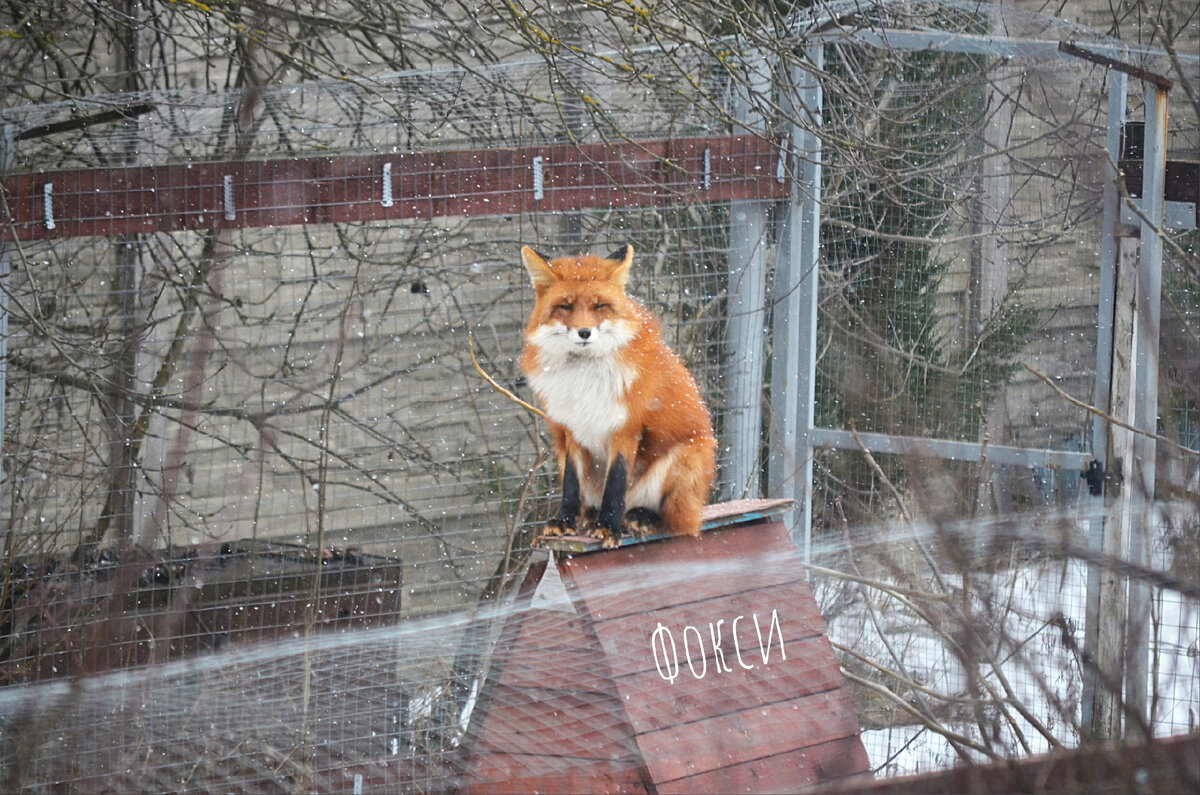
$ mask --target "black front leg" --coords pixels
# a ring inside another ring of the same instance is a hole
[[[618,455],[610,466],[596,523],[590,534],[601,539],[605,548],[616,548],[619,544],[624,519],[627,484],[627,466],[623,456]]]
[[[580,484],[575,466],[569,454],[565,461],[562,483],[562,496],[558,513],[544,528],[544,534],[550,536],[574,535],[576,531],[576,525],[581,509],[581,503]]]

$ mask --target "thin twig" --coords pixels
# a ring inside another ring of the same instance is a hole
[[[484,370],[478,362],[475,354],[472,334],[468,331],[468,349],[471,361],[478,374],[496,390],[531,413],[545,420],[545,413],[521,399],[512,392],[498,383]]]
[[[1024,368],[1047,384],[1063,399],[1079,408],[1103,418],[1112,424],[1132,432],[1165,444],[1191,456],[1200,456],[1200,450],[1190,448],[1156,433],[1137,428],[1114,417],[1110,414],[1072,396],[1055,384],[1050,377],[1025,364]]]
[[[853,582],[871,587],[893,596],[921,598],[936,601],[946,601],[949,597],[944,594],[937,594],[911,588],[869,577],[863,576],[802,561],[800,565],[815,574]],[[904,601],[911,606],[911,602],[906,598]]]
[[[880,641],[904,678],[915,681],[904,662],[903,658],[894,647],[883,628],[882,623],[871,599],[867,598],[863,603],[873,627]],[[917,715],[920,720],[928,725],[937,723],[933,712],[926,703],[920,691],[913,691],[913,697],[916,702],[916,706],[909,704],[888,689],[863,680],[863,685],[881,689],[904,706],[905,709]],[[953,749],[966,761],[971,761],[963,748],[952,742]],[[855,558],[852,554],[849,560],[857,576],[863,577]],[[848,534],[843,526],[843,533],[846,534],[847,548],[852,548]],[[850,673],[844,672],[848,678]],[[940,732],[945,730],[934,728]]]
[[[903,517],[908,524],[912,525],[913,519],[905,504],[899,490],[886,474],[858,435],[854,418],[848,420],[848,429],[863,455],[875,473],[892,493],[896,500]],[[950,591],[938,565],[923,543],[919,538],[915,538],[916,546],[929,566],[939,587],[945,592]]]
[[[855,420],[851,417],[848,421],[848,430],[867,462],[874,472],[889,489],[896,500],[899,509],[903,518],[910,524],[913,520],[902,496],[897,488],[887,476],[857,433]]]
[[[951,742],[952,747],[961,752],[962,748],[972,750],[994,760],[1001,759],[999,754],[961,734],[951,731],[933,719],[927,717],[900,696],[887,687],[856,675],[843,669],[842,674],[848,680],[873,691],[895,704],[918,720],[926,729],[942,736]],[[968,756],[967,761],[971,761]]]

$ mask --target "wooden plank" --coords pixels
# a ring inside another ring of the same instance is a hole
[[[599,758],[592,754],[587,757],[573,757],[569,754],[515,753],[479,753],[473,760],[473,776],[478,782],[506,778],[531,778],[541,776],[568,776],[586,770],[603,773],[626,769],[641,765],[641,759],[636,752],[620,757]]]
[[[704,678],[694,677],[684,664],[675,682],[666,682],[655,670],[616,680],[618,692],[631,696],[624,701],[628,719],[635,732],[646,733],[733,713],[746,708],[788,701],[795,698],[829,692],[842,686],[841,674],[829,651],[828,642],[819,635],[792,646],[787,661],[760,666],[757,659],[753,670],[742,670],[734,660],[728,660],[732,670],[724,673],[715,673],[715,662],[710,661]]]
[[[845,737],[821,744],[721,768],[693,776],[666,782],[656,782],[656,791],[661,795],[680,795],[687,793],[751,792],[792,792],[804,787],[833,782],[853,782],[867,787],[875,781],[869,772],[870,763],[862,744],[857,738]]]
[[[599,652],[594,648],[544,650],[516,649],[508,656],[505,667],[499,678],[499,684],[511,688],[548,688],[575,694],[592,693],[615,697],[616,687],[612,675]]]
[[[462,780],[456,791],[462,795],[483,795],[491,793],[511,793],[518,795],[533,793],[595,793],[599,795],[610,793],[648,793],[639,757],[600,760],[563,757],[548,758],[544,756],[528,754],[484,754],[472,760],[473,768]]]
[[[780,523],[758,519],[756,524],[735,524],[755,507],[722,505],[712,508],[713,520],[735,522],[693,539],[676,539],[558,560],[558,570],[576,613],[527,614],[518,628],[504,634],[520,648],[502,653],[509,666],[492,696],[488,727],[475,742],[474,754],[488,754],[492,775],[473,779],[492,789],[471,791],[616,791],[629,785],[581,762],[604,755],[642,762],[633,769],[660,792],[779,791],[862,773],[869,768],[853,711],[811,590],[787,533]],[[669,633],[673,658],[665,678],[654,645],[655,631]],[[569,779],[557,765],[581,760]]]
[[[1132,792],[1159,793],[1194,793],[1200,790],[1200,735],[1192,733],[1144,742],[1092,743],[1079,748],[1065,749],[1018,759],[1005,759],[993,763],[959,766],[951,769],[900,777],[883,778],[873,783],[840,783],[821,790],[829,795],[929,795],[933,793],[1000,793],[1023,792],[1056,793],[1088,793],[1092,795],[1121,795]]]
[[[559,571],[569,592],[580,601],[592,620],[605,621],[622,616],[646,612],[691,601],[705,601],[735,593],[794,582],[803,577],[803,570],[785,529],[779,523],[766,523],[732,529],[695,538],[680,538],[670,542],[622,548],[599,555],[573,557],[559,562]]]
[[[515,754],[541,754],[552,757],[563,756],[604,759],[619,755],[633,755],[635,751],[620,703],[613,694],[575,693],[550,689],[510,688],[498,686],[493,697],[487,730],[480,733],[474,745],[476,751]]]
[[[753,706],[742,711],[637,736],[637,742],[652,778],[656,782],[672,781],[774,755],[799,750],[857,735],[859,729],[848,697],[842,689],[763,706]]]
[[[519,634],[513,637],[514,651],[518,647],[545,652],[551,652],[559,650],[576,650],[594,648],[595,640],[586,624],[586,617],[573,613],[546,610],[524,609]]]
[[[706,505],[701,511],[702,525],[703,529],[712,529],[744,523],[761,521],[769,517],[774,517],[791,509],[796,505],[792,499],[771,498],[773,499],[751,499],[733,500]]]
[[[749,499],[706,505],[702,510],[701,533],[738,525],[758,523],[779,515],[792,508],[795,502],[788,499]],[[604,551],[600,541],[586,536],[538,536],[533,545],[549,550],[576,555]],[[659,532],[646,535],[625,535],[619,541],[618,548],[674,539],[671,534]]]
[[[491,661],[491,666],[463,740],[464,770],[469,774],[483,752],[476,752],[477,740],[489,732],[493,720],[503,720],[503,702],[496,702],[494,698],[499,689],[498,684],[506,669],[507,658],[520,647],[516,645],[525,620],[533,614],[527,608],[547,567],[546,561],[534,561],[529,567],[512,603],[513,612],[502,627],[496,643],[496,651]],[[498,718],[492,714],[495,710],[502,711]]]
[[[53,170],[4,178],[8,216],[0,219],[0,240],[26,240],[323,223],[364,223],[449,216],[486,216],[529,212],[653,206],[676,203],[783,198],[789,187],[774,178],[779,149],[777,142],[751,135],[661,139],[578,145],[562,144],[476,150],[448,150],[378,155]],[[533,158],[543,158],[543,197],[536,200],[532,190]],[[391,164],[392,202],[383,206],[383,164]],[[53,229],[47,225],[45,185],[49,185]],[[704,151],[709,152],[708,189],[705,189]],[[230,178],[231,208],[225,202],[225,177]]]
[[[519,632],[502,635],[503,667],[499,682],[509,687],[554,688],[566,691],[606,693],[615,698],[615,687],[610,669],[599,650],[595,637],[585,629],[580,615],[546,611],[528,611],[521,622]]]
[[[723,791],[720,771],[729,767],[732,784],[781,770],[795,782],[795,764],[810,745],[844,741],[848,769],[857,772],[868,768],[852,706],[843,690],[840,670],[824,632],[824,624],[784,527],[775,521],[764,524],[727,528],[703,538],[721,543],[687,543],[687,539],[565,560],[558,567],[578,605],[595,621],[595,633],[612,666],[622,701],[655,783],[699,776],[681,791]],[[665,680],[653,650],[654,632],[661,626],[672,632],[681,657],[672,682]],[[761,632],[769,636],[773,610],[784,652],[773,641],[766,664],[752,617],[758,614]],[[654,564],[677,568],[685,581],[701,584],[687,589],[654,571]],[[682,640],[685,630],[695,645],[705,645],[704,655],[689,657]],[[713,641],[717,628],[722,632],[722,652]],[[781,761],[755,763],[756,758],[782,756]],[[621,586],[621,577],[637,585]]]
[[[646,792],[642,764],[604,658],[580,615],[555,611],[531,610],[527,608],[546,569],[545,563],[535,563],[524,580],[514,604],[514,613],[502,631],[490,682],[467,739],[466,763],[459,792]]]
[[[745,670],[738,663],[739,654],[743,663],[765,668],[782,663],[790,646],[808,638],[824,636],[824,624],[814,605],[803,599],[808,590],[795,583],[786,584],[673,605],[656,605],[653,611],[628,615],[607,621],[596,621],[595,633],[617,677],[656,670],[656,645],[661,659],[663,646],[676,649],[682,669],[688,670],[686,660],[689,654],[697,668],[707,659],[715,674],[714,656],[721,656],[730,668]],[[664,593],[653,591],[651,597],[665,597]],[[714,648],[719,639],[720,650]]]

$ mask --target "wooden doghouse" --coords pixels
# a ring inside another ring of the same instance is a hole
[[[758,500],[709,506],[700,538],[627,539],[619,549],[601,552],[583,538],[542,540],[556,551],[551,564],[534,565],[517,598],[517,608],[502,630],[488,682],[467,737],[459,792],[756,792],[788,790],[870,774],[857,721],[802,566],[782,523],[774,518],[788,503]]]
[[[319,549],[281,542],[252,539],[187,548],[174,554],[106,551],[82,561],[64,557],[12,564],[0,598],[0,685],[38,681],[179,659],[201,652],[265,638],[285,638],[304,631],[309,619],[317,630],[351,630],[395,623],[399,619],[402,569],[399,558],[365,554],[354,548],[327,547]]]

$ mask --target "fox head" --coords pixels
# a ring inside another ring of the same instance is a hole
[[[633,258],[633,246],[627,245],[605,258],[592,256],[566,257],[548,260],[527,246],[521,250],[523,262],[530,275],[537,298],[525,334],[526,340],[547,355],[562,357],[603,356],[619,350],[635,336],[639,323],[631,301],[624,292]]]

